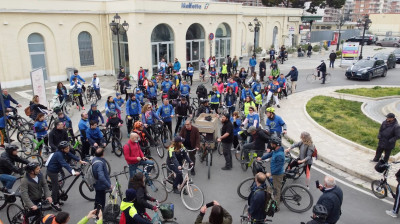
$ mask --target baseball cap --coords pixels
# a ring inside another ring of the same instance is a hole
[[[185,139],[180,136],[176,136],[174,139],[174,142],[184,142]]]
[[[395,118],[395,115],[393,113],[389,113],[385,116],[388,118]]]

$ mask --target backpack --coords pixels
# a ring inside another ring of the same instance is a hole
[[[130,205],[129,207],[122,211],[120,218],[119,224],[124,224],[128,223],[126,221],[126,216],[128,215],[129,217],[129,211],[131,207]]]
[[[100,160],[96,160],[94,163],[87,165],[87,168],[85,172],[85,180],[88,186],[91,191],[93,190],[93,186],[96,182],[97,181],[94,176],[93,171],[93,165],[99,162],[104,163]]]
[[[312,154],[312,158],[313,156],[316,160],[318,156],[318,152],[316,147],[314,145],[314,150]]]
[[[198,94],[199,95],[207,95],[207,90],[203,84],[199,85],[196,91]]]
[[[277,203],[274,199],[272,194],[266,190],[268,189],[266,188],[262,189],[257,189],[255,192],[259,191],[263,191],[265,194],[265,198],[264,211],[266,216],[273,217],[275,212],[277,211]]]
[[[30,117],[32,113],[31,110],[30,106],[29,106],[25,108],[24,111],[26,116]]]

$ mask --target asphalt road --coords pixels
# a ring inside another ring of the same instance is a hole
[[[234,159],[233,170],[229,171],[223,171],[220,169],[224,164],[224,158],[215,153],[215,157],[210,180],[207,179],[205,164],[198,163],[196,169],[196,176],[193,177],[193,182],[203,191],[205,198],[205,203],[215,200],[219,201],[222,206],[228,210],[233,217],[234,223],[239,223],[241,213],[246,201],[239,198],[236,192],[237,185],[244,179],[252,175],[251,170],[244,172],[241,169],[238,162]],[[371,196],[360,191],[359,187],[352,184],[346,183],[338,182],[344,193],[344,200],[342,208],[343,215],[338,223],[395,223],[396,219],[391,218],[385,214],[385,210],[390,209],[392,205]],[[342,69],[327,70],[332,74],[332,79],[330,83],[325,85],[345,86],[347,85],[368,84],[377,85],[388,84],[392,85],[400,82],[399,69],[389,70],[387,78],[376,78],[371,81],[359,81],[347,80]],[[71,213],[71,223],[76,223],[93,208],[93,203],[87,201],[81,197],[78,190],[79,180],[72,188],[69,194],[69,197],[62,209]],[[178,195],[170,193],[167,201],[175,204],[175,216],[178,223],[193,223],[199,213],[187,210],[183,205]],[[291,212],[281,203],[281,211],[272,218],[274,223],[298,223],[309,220],[312,214],[311,210],[301,214]],[[108,147],[106,153],[106,158],[112,166],[112,172],[121,170],[126,163],[123,157],[118,158],[110,152],[110,147]],[[306,83],[305,76],[313,70],[300,70],[300,75],[298,83],[298,91],[322,87],[320,83]],[[314,186],[315,179],[323,182],[324,174],[318,171],[317,168],[312,170],[311,184],[310,189],[314,198],[314,205],[321,194]],[[8,223],[6,216],[6,208],[0,211],[0,217],[3,222]],[[124,190],[127,186],[127,180],[121,176],[120,180]],[[160,159],[154,152],[153,154],[160,166],[166,159]],[[297,183],[304,184],[304,176],[295,182]],[[122,128],[123,133],[126,138],[126,128]],[[326,169],[324,172],[336,176]],[[286,105],[282,102],[285,107],[290,108],[290,105]],[[72,181],[69,179],[66,186]],[[197,85],[192,86],[194,90]],[[159,180],[163,179],[161,174]],[[105,83],[104,85],[112,85]],[[124,138],[124,142],[128,139]],[[291,184],[289,180],[287,184]],[[72,122],[79,122],[75,120]]]

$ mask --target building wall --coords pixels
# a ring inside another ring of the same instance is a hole
[[[369,30],[370,31],[375,34],[381,35],[385,35],[386,32],[391,31],[394,33],[399,34],[400,32],[400,22],[399,24],[400,18],[400,14],[370,14],[370,18],[372,22],[371,26]]]
[[[114,73],[114,61],[109,24],[116,12],[129,23],[129,29],[127,33],[129,46],[129,60],[131,73],[136,73],[140,65],[151,70],[151,33],[158,24],[164,23],[171,27],[174,34],[174,56],[180,60],[182,67],[186,69],[186,31],[191,24],[198,23],[203,27],[205,34],[205,57],[210,55],[208,33],[215,33],[219,24],[224,23],[228,24],[231,30],[231,55],[242,56],[248,54],[253,44],[254,33],[250,32],[247,24],[257,17],[261,23],[260,34],[260,47],[268,50],[272,43],[272,32],[275,26],[278,27],[277,44],[281,45],[290,42],[289,27],[295,27],[294,35],[298,33],[302,9],[273,8],[244,6],[236,3],[206,2],[193,2],[201,7],[187,8],[182,7],[183,3],[187,4],[190,2],[173,1],[130,0],[100,1],[77,0],[73,1],[47,0],[13,0],[0,10],[0,79],[3,86],[12,87],[30,84],[31,60],[28,47],[28,36],[33,33],[38,33],[43,36],[45,44],[45,54],[48,77],[48,81],[61,81],[67,78],[66,67],[73,67],[78,69],[80,74],[85,77],[89,77],[94,73],[101,75]],[[83,31],[90,32],[92,39],[94,65],[81,67],[78,43],[78,34]],[[212,55],[216,54],[213,42]]]

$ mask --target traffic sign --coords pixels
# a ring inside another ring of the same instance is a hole
[[[209,36],[209,40],[213,40],[214,38],[214,33],[210,33]]]

